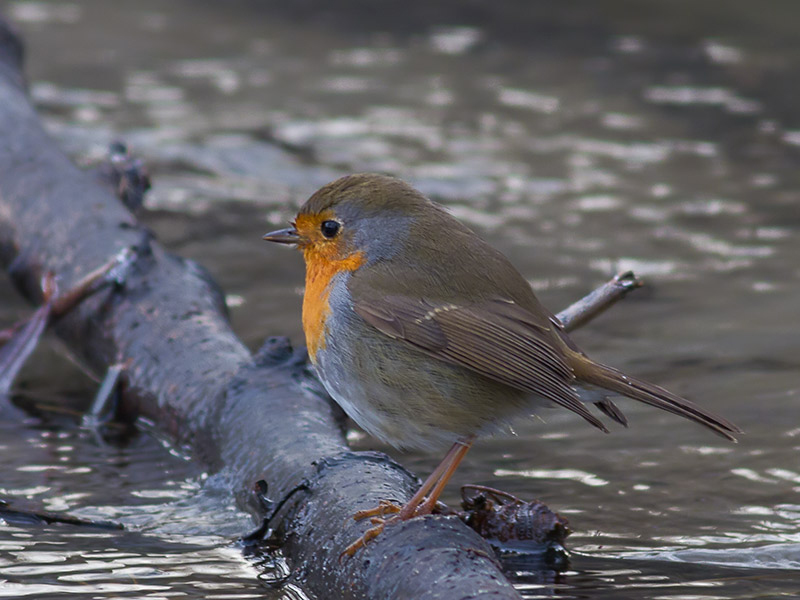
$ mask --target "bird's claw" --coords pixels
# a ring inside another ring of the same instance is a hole
[[[353,515],[353,519],[357,521],[367,519],[371,519],[375,517],[379,518],[389,514],[395,514],[400,512],[402,508],[401,506],[393,502],[386,500],[381,500],[377,507],[369,509],[358,511]]]
[[[373,527],[365,531],[364,534],[346,548],[340,555],[340,560],[351,557],[368,543],[382,532],[386,524],[396,519],[397,515],[385,520],[385,515],[396,515],[402,510],[401,506],[393,502],[386,500],[381,500],[377,507],[359,511],[354,514],[352,518],[357,521],[368,519]]]
[[[340,560],[351,557],[359,550],[376,537],[383,531],[386,525],[394,522],[407,520],[422,515],[430,514],[432,510],[432,505],[428,499],[418,506],[409,514],[403,514],[403,507],[391,501],[381,500],[377,507],[356,512],[353,516],[354,520],[359,521],[367,519],[375,526],[363,532],[365,533],[346,548],[340,555]],[[393,515],[388,518],[383,518],[387,515]]]
[[[340,554],[339,559],[340,561],[353,556],[370,541],[379,535],[385,527],[386,521],[379,517],[375,517],[370,520],[375,526],[367,530],[356,540],[352,543]]]

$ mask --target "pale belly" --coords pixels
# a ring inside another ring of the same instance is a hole
[[[526,393],[496,382],[459,366],[450,364],[429,356],[399,340],[392,339],[374,329],[352,312],[337,311],[340,321],[331,315],[328,323],[329,331],[349,333],[327,336],[327,344],[316,353],[315,366],[318,376],[329,393],[353,420],[368,433],[396,447],[409,448],[440,448],[466,436],[504,429],[513,417],[532,412],[537,403]]]

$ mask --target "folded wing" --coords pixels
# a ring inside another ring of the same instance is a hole
[[[576,413],[600,430],[607,431],[602,422],[590,413],[580,400],[572,384],[575,378],[572,370],[558,350],[551,323],[540,323],[534,315],[509,300],[499,299],[463,306],[400,296],[389,296],[377,299],[354,301],[354,311],[379,331],[395,339],[400,339],[438,359],[465,367],[492,379],[547,399]]]

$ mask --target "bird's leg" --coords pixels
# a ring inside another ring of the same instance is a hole
[[[424,498],[435,485],[445,470],[449,461],[460,446],[460,442],[457,442],[448,452],[444,458],[440,463],[423,483],[411,499],[402,507],[394,502],[382,500],[377,507],[356,512],[353,518],[356,520],[362,520],[367,518],[380,517],[393,513],[400,513],[405,509],[411,507],[411,513],[403,518],[409,518],[413,515],[413,511],[424,499]]]
[[[453,446],[454,451],[452,458],[446,463],[446,467],[433,488],[424,501],[416,507],[411,516],[415,516],[431,514],[442,492],[459,465],[471,447],[474,441],[474,436],[469,437],[458,441]],[[397,516],[398,519],[402,519],[402,509]]]
[[[447,453],[443,459],[408,502],[401,508],[392,502],[382,501],[377,508],[360,511],[354,515],[354,519],[359,520],[366,518],[370,518],[375,527],[370,528],[358,539],[347,547],[339,557],[352,556],[363,546],[382,532],[387,523],[407,520],[419,515],[430,514],[444,488],[471,446],[474,440],[474,436],[470,436],[462,440],[458,440]],[[389,519],[383,519],[384,514],[397,513]]]

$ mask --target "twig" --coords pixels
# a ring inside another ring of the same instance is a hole
[[[57,523],[78,526],[115,530],[125,529],[122,524],[110,521],[86,519],[65,513],[58,513],[44,510],[29,501],[17,500],[13,502],[0,498],[0,516],[5,520],[30,524],[53,524]]]
[[[125,248],[109,261],[85,276],[70,289],[59,295],[55,276],[48,272],[42,279],[41,284],[43,303],[29,319],[6,330],[0,332],[0,342],[8,340],[0,350],[0,396],[7,396],[17,375],[37,346],[47,326],[56,319],[66,314],[86,298],[109,285],[121,285],[135,258],[135,251],[131,248]]]
[[[82,420],[85,427],[96,428],[113,417],[116,394],[121,375],[130,363],[130,360],[123,363],[111,365],[108,369],[101,385],[96,394],[89,411],[84,415]]]
[[[15,378],[35,349],[51,317],[53,305],[53,296],[58,293],[54,275],[48,272],[42,279],[41,285],[44,302],[24,324],[16,329],[15,333],[10,339],[0,350],[0,396],[7,396]]]
[[[86,275],[69,290],[57,297],[52,304],[52,318],[57,318],[67,313],[84,299],[110,284],[118,285],[124,281],[125,275],[135,258],[135,251],[131,248],[125,248],[113,258],[98,268]]]
[[[570,332],[588,323],[625,296],[631,291],[643,286],[643,284],[631,270],[617,275],[612,279],[580,300],[558,313],[557,317],[563,325],[565,331]]]

